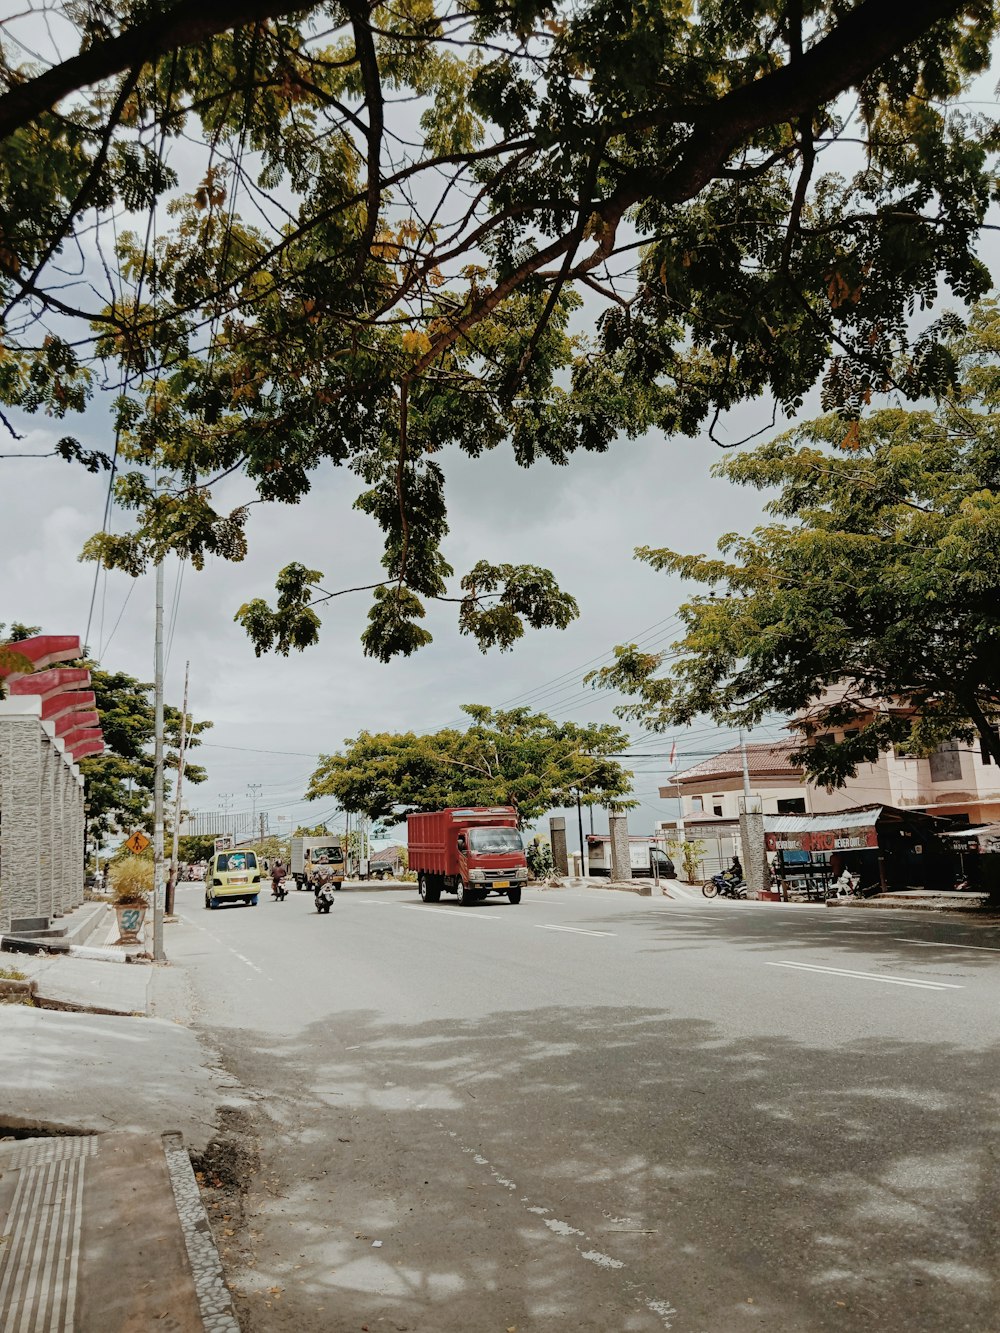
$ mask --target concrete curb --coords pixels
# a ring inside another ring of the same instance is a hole
[[[931,901],[925,900],[891,900],[844,898],[827,900],[825,906],[835,908],[842,907],[869,910],[880,910],[929,911],[984,915],[996,914],[980,902],[958,903],[946,900]]]
[[[169,1132],[161,1136],[171,1186],[185,1244],[204,1327],[210,1333],[240,1333],[231,1295],[225,1281],[221,1262],[188,1153],[184,1148],[181,1133]]]
[[[33,980],[0,979],[0,996],[9,995],[34,997],[37,992],[37,982]]]
[[[117,963],[132,963],[134,959],[122,950],[95,946],[73,945],[60,940],[39,940],[14,936],[0,936],[0,952],[31,954],[57,954],[96,961],[105,961]]]

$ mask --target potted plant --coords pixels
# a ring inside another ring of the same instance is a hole
[[[138,936],[144,921],[153,884],[153,862],[131,854],[127,860],[123,859],[115,862],[109,867],[109,880],[119,928],[119,943],[128,944],[139,943]]]

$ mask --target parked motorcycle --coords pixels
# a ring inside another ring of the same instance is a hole
[[[703,883],[702,888],[703,895],[709,898],[720,896],[736,899],[745,899],[747,895],[747,887],[742,878],[727,871],[718,873]]]
[[[334,895],[334,890],[332,884],[328,882],[324,882],[317,887],[315,891],[315,903],[317,912],[324,913],[329,913],[330,908],[335,900]]]
[[[827,898],[857,898],[862,899],[878,895],[881,890],[880,884],[862,885],[860,873],[845,869],[839,877],[831,882],[827,890]]]

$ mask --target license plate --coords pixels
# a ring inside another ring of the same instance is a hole
[[[230,884],[245,884],[249,882],[247,876],[233,876],[229,880]]]
[[[493,888],[503,888],[505,889],[510,887],[509,881],[497,880],[493,882]]]

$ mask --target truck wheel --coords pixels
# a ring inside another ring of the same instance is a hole
[[[459,878],[456,881],[456,892],[459,905],[463,906],[467,906],[477,901],[477,895],[463,879]]]
[[[418,879],[418,892],[421,899],[426,903],[436,903],[440,901],[441,889],[431,877],[421,872]]]
[[[507,894],[508,899],[511,904],[520,904],[522,891],[520,887],[508,889]]]

